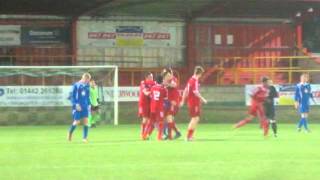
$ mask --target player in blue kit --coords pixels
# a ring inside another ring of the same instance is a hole
[[[90,88],[89,84],[91,77],[92,76],[88,73],[84,73],[82,76],[81,80],[73,84],[71,98],[72,106],[72,110],[73,122],[69,130],[68,135],[68,140],[71,141],[72,139],[72,135],[76,127],[76,126],[80,124],[80,120],[83,119],[83,126],[84,124],[83,131],[83,142],[87,143],[88,129],[88,119],[90,108]]]
[[[313,97],[310,84],[308,83],[309,81],[309,76],[307,73],[303,73],[300,77],[300,83],[296,85],[295,92],[295,107],[299,112],[301,116],[301,118],[298,124],[298,131],[300,132],[303,125],[306,132],[310,132],[309,128],[308,127],[308,122],[307,120],[309,112],[310,103],[310,99],[312,99],[315,103],[315,101],[313,98]]]

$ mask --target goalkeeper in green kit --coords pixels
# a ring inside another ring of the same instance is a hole
[[[90,82],[90,97],[89,95],[91,106],[91,112],[89,116],[88,121],[89,127],[95,128],[96,127],[96,123],[100,120],[99,108],[98,95],[98,88],[94,80],[92,79]]]

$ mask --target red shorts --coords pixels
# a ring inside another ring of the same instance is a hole
[[[188,107],[189,111],[189,115],[191,118],[196,117],[201,115],[201,107],[198,103],[198,105],[189,105]]]
[[[260,116],[261,117],[265,115],[264,108],[263,104],[258,102],[255,102],[253,101],[248,111],[248,115],[249,114],[256,117],[256,116]]]
[[[149,118],[150,116],[150,106],[148,105],[139,105],[139,110],[138,114],[140,118],[145,117],[145,118]]]
[[[151,120],[155,122],[159,122],[164,120],[164,111],[158,111],[154,112],[151,112],[150,117]]]
[[[166,116],[169,115],[175,116],[178,112],[179,110],[179,102],[178,100],[174,100],[174,102],[170,101],[170,108],[166,110],[166,113],[165,111]]]

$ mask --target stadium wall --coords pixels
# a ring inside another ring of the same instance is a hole
[[[61,65],[70,65],[70,61],[65,57],[58,58],[53,56],[66,56],[71,54],[70,41],[70,24],[67,20],[59,19],[45,19],[41,18],[37,19],[28,18],[24,19],[20,17],[19,19],[13,18],[0,18],[0,28],[2,37],[8,37],[8,39],[4,38],[2,43],[0,40],[0,52],[1,64],[6,65],[46,65],[50,64]],[[11,32],[16,32],[13,34],[9,32]]]

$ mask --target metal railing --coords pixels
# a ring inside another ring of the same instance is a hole
[[[257,83],[259,75],[262,73],[268,74],[273,79],[277,73],[286,74],[288,84],[294,81],[295,74],[301,72],[313,72],[318,62],[314,61],[313,57],[307,56],[273,56],[271,57],[264,56],[260,57],[211,57],[210,60],[200,62],[207,70],[215,67],[215,71],[209,72],[215,74],[216,81],[218,85],[223,84],[223,79],[225,75],[225,72],[231,72],[232,76],[230,77],[235,84],[241,84],[242,73],[252,74],[251,78],[253,83]],[[86,65],[106,65],[104,64],[117,65],[120,67],[120,72],[132,74],[130,76],[130,85],[136,85],[137,78],[141,79],[141,73],[148,71],[155,72],[160,72],[163,67],[168,66],[161,63],[164,57],[158,56],[114,56],[108,55],[104,56],[90,55],[31,55],[17,55],[13,56],[5,55],[0,55],[0,65],[79,65],[77,64]],[[186,67],[182,65],[175,70],[177,76],[184,78],[185,74],[180,74],[181,67]],[[193,67],[189,67],[190,71]],[[208,78],[212,78],[209,74]]]

